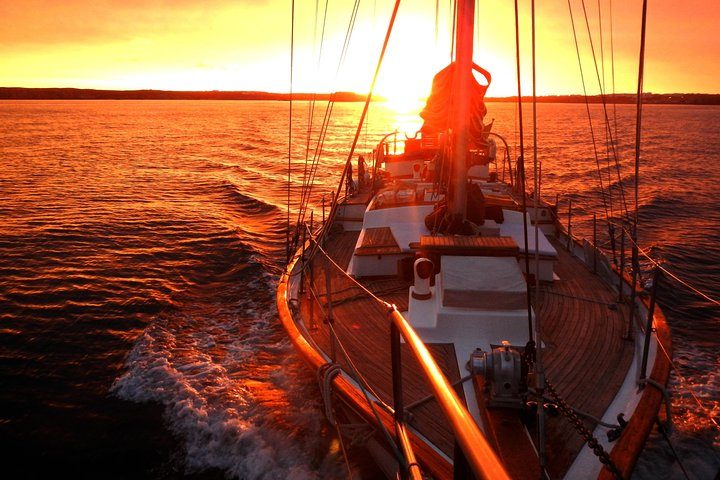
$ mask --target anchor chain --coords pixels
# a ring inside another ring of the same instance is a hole
[[[592,433],[584,424],[582,420],[564,400],[559,395],[555,390],[552,384],[546,378],[545,385],[557,404],[560,411],[571,423],[603,465],[619,480],[623,480],[623,475],[599,442]]]

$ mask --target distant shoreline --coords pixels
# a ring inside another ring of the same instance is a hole
[[[291,94],[254,91],[176,91],[154,90],[110,90],[63,88],[40,88],[0,87],[0,100],[241,100],[259,100],[286,101],[290,100]],[[710,105],[720,105],[720,94],[678,93],[664,94],[644,93],[642,103],[649,104]],[[332,96],[336,102],[359,102],[365,100],[365,95],[351,92],[338,92],[334,94],[322,93],[292,93],[292,100],[329,100]],[[539,103],[583,103],[587,100],[581,95],[554,95],[537,97]],[[606,103],[627,104],[636,104],[636,94],[610,94],[605,97]],[[486,97],[487,102],[516,102],[518,97]],[[603,99],[600,95],[586,97],[589,103],[602,103]],[[523,97],[523,101],[530,101],[531,97]],[[384,101],[379,96],[376,101]]]
[[[644,93],[642,97],[644,104],[663,104],[686,105],[720,105],[720,94],[677,93],[667,94]],[[537,102],[542,103],[585,103],[586,99],[583,95],[553,95],[549,96],[541,96],[537,97]],[[637,94],[607,94],[605,97],[605,103],[626,104],[637,104]],[[517,102],[517,96],[511,97],[488,97],[485,101],[492,102]],[[588,103],[599,104],[603,103],[603,96],[599,95],[587,96]],[[532,98],[527,96],[523,96],[523,101],[531,102]]]
[[[0,99],[9,100],[265,100],[286,101],[290,100],[290,94],[254,91],[172,91],[143,89],[145,90],[109,90],[66,88],[40,88],[0,87]],[[365,96],[351,92],[336,92],[334,101],[343,102],[351,102],[364,101]],[[291,95],[294,100],[328,100],[332,94],[295,93]]]

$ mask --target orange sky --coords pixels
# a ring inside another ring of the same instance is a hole
[[[7,0],[0,3],[0,86],[107,88],[113,89],[234,90],[288,91],[290,0]],[[650,0],[645,92],[684,92],[720,93],[720,34],[720,3],[713,0]],[[323,56],[317,71],[319,25],[315,28],[315,0],[297,0],[295,91],[367,90],[393,1],[389,0],[363,0],[346,61],[336,76],[339,54],[353,1],[330,0]],[[440,0],[439,35],[435,38],[435,0],[404,0],[377,90],[379,94],[394,97],[413,97],[427,93],[433,73],[445,65],[449,57],[449,0]],[[566,0],[537,0],[538,32],[538,94],[582,93]],[[475,61],[490,70],[495,80],[488,94],[499,96],[515,94],[513,0],[480,0],[480,19]],[[617,92],[633,92],[636,88],[641,0],[601,0],[607,89],[611,90],[609,34],[611,2],[613,7],[616,84]],[[580,0],[572,0],[590,94],[599,92]],[[528,0],[521,0],[525,80],[530,79]],[[600,55],[597,0],[586,0],[596,51]],[[523,93],[531,93],[526,81]]]

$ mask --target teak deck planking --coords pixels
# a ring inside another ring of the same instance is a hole
[[[634,343],[623,339],[624,326],[629,314],[627,306],[615,304],[616,295],[581,262],[574,258],[555,241],[551,240],[558,252],[558,261],[554,269],[561,280],[540,287],[538,310],[545,346],[543,357],[548,380],[552,383],[559,394],[572,406],[597,417],[602,416],[623,382],[634,353]],[[583,440],[565,418],[558,417],[547,419],[549,443],[548,470],[552,477],[560,477],[565,472],[583,444]],[[595,425],[586,421],[586,425],[592,431]]]
[[[339,345],[335,347],[335,361],[348,371],[356,368],[385,403],[392,405],[392,389],[390,347],[390,321],[387,308],[370,298],[335,268],[330,266],[333,327],[341,344],[346,350],[354,365],[349,365]],[[332,356],[332,347],[326,320],[327,299],[325,292],[327,263],[317,256],[313,265],[314,284],[312,289],[320,300],[320,304],[315,303],[311,320],[309,299],[306,295],[300,305],[306,325],[312,324],[316,327],[309,329],[313,339],[327,355]],[[411,409],[412,417],[410,424],[434,443],[447,455],[452,456],[454,441],[450,428],[445,422],[438,406],[431,400]],[[404,401],[407,406],[429,395],[430,390],[416,361],[404,344],[402,350]],[[379,293],[387,292],[386,299],[396,298],[404,303],[396,302],[399,309],[407,309],[408,283],[394,278],[380,278],[367,282],[366,288]],[[460,379],[455,357],[454,347],[450,344],[432,344],[428,348],[451,383]],[[346,232],[335,236],[325,247],[341,268],[346,268],[350,256],[339,252],[352,252],[359,232]],[[462,390],[458,387],[457,392],[462,397]]]
[[[541,285],[537,314],[540,318],[544,345],[543,356],[547,376],[559,394],[572,406],[597,417],[603,414],[622,383],[633,356],[633,343],[622,339],[628,311],[627,306],[615,304],[615,294],[582,263],[563,250],[555,240],[551,239],[559,253],[555,270],[560,280]],[[333,350],[326,321],[328,300],[324,290],[327,283],[331,285],[331,299],[332,323],[340,342],[353,362],[350,366],[339,346],[335,346],[335,360],[347,371],[357,369],[383,401],[392,406],[392,386],[389,335],[389,321],[385,307],[370,298],[333,266],[329,267],[330,277],[326,278],[325,270],[328,265],[319,254],[312,262],[313,287],[318,302],[311,306],[309,275],[305,275],[306,294],[301,297],[301,313],[314,341],[329,356]],[[548,451],[548,471],[553,478],[561,477],[583,445],[583,440],[565,418],[549,418],[547,423]],[[410,425],[437,445],[445,453],[451,457],[454,443],[452,433],[435,402],[429,401],[413,409]],[[395,276],[361,280],[364,286],[386,301],[393,303],[402,311],[407,309],[409,283]],[[403,376],[404,398],[406,406],[431,394],[414,358],[403,348]],[[347,267],[360,232],[343,232],[330,235],[325,246],[326,250],[342,269]],[[451,383],[460,379],[453,344],[437,344],[427,346]],[[585,423],[592,430],[595,426],[590,422]]]
[[[356,248],[355,255],[383,255],[398,254],[402,252],[389,227],[381,227],[377,228],[366,228],[360,247]]]

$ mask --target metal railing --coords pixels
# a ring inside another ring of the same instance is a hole
[[[411,436],[407,427],[403,396],[401,338],[406,342],[426,379],[436,400],[454,435],[456,444],[454,462],[455,478],[466,478],[462,472],[471,472],[477,479],[510,479],[505,468],[446,377],[416,332],[395,306],[386,302],[346,273],[331,257],[324,248],[324,234],[317,237],[310,232],[307,244],[303,245],[302,266],[305,288],[308,295],[309,311],[313,312],[316,303],[323,322],[316,322],[313,318],[305,320],[311,325],[325,325],[330,342],[328,355],[333,363],[344,357],[348,367],[344,372],[356,381],[365,394],[372,394],[382,408],[392,414],[394,422],[394,449],[403,457],[398,459],[401,479],[419,480],[423,478],[412,447]],[[333,307],[362,298],[371,298],[383,310],[387,311],[390,346],[390,358],[393,398],[391,407],[383,402],[358,370],[343,344],[345,340],[333,325],[342,313]],[[368,401],[373,411],[375,401]],[[330,270],[335,270],[332,280]],[[325,227],[323,234],[328,233]]]
[[[604,265],[602,278],[618,291],[617,303],[623,303],[627,300],[629,307],[629,316],[623,338],[630,339],[639,334],[643,337],[640,353],[638,384],[642,386],[647,376],[649,356],[657,294],[657,285],[663,275],[659,263],[654,266],[652,277],[652,286],[644,320],[640,307],[643,303],[638,294],[641,288],[639,278],[640,269],[639,258],[639,248],[632,238],[632,234],[623,222],[614,221],[611,242],[614,268],[605,254],[598,245],[597,226],[597,217],[594,213],[592,219],[593,243],[583,240],[589,248],[574,252],[573,247],[581,242],[572,232],[572,199],[568,199],[567,225],[563,225],[557,216],[558,237],[565,236],[567,241],[566,249],[579,258],[596,274],[600,274],[599,265]],[[631,258],[628,266],[626,247],[629,243],[631,253]]]
[[[413,328],[393,305],[390,315],[392,321],[391,330],[391,342],[393,354],[393,387],[395,398],[395,419],[403,418],[404,414],[401,396],[398,403],[398,392],[401,394],[401,380],[400,337],[404,338],[421,368],[445,417],[450,424],[459,448],[455,451],[463,454],[465,458],[455,458],[455,463],[467,463],[477,478],[490,479],[510,479],[504,467],[484,436],[428,350]],[[395,389],[399,382],[400,387]]]

